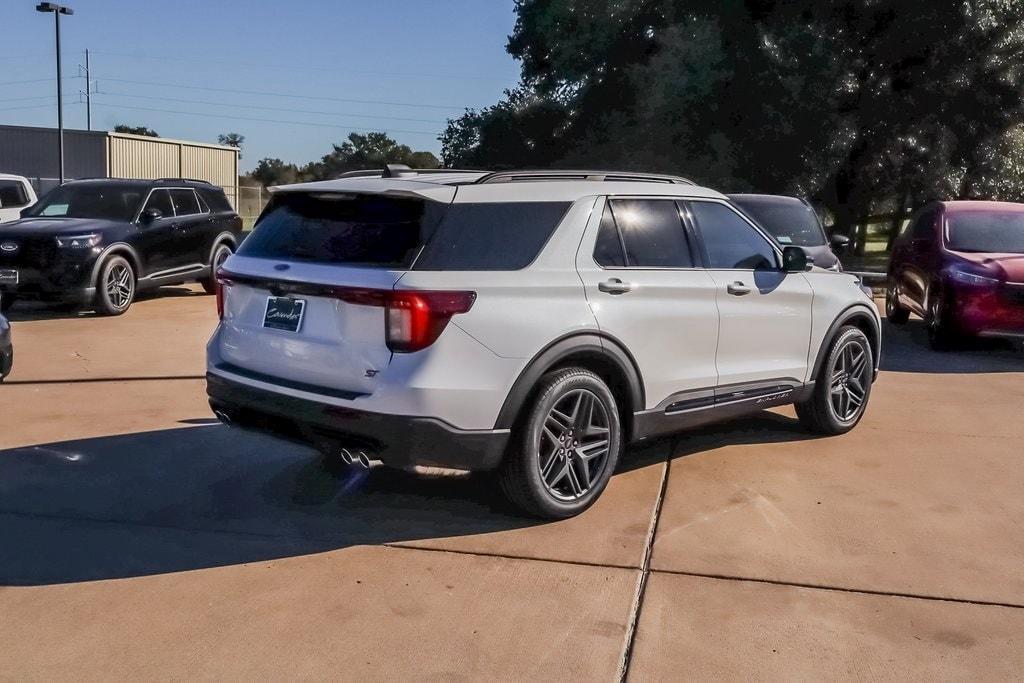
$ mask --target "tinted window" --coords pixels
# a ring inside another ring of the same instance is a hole
[[[158,189],[153,191],[148,200],[144,210],[155,209],[159,211],[162,217],[170,217],[174,216],[174,212],[169,195],[167,190]]]
[[[233,211],[230,204],[227,199],[223,190],[215,189],[203,189],[198,192],[212,212],[229,212]]]
[[[0,179],[0,207],[4,207],[8,208],[15,207],[21,207],[28,204],[29,200],[23,184],[19,181]]]
[[[181,216],[202,213],[194,192],[187,189],[173,189],[169,191],[176,215]]]
[[[27,214],[34,216],[59,216],[103,219],[128,222],[133,219],[141,204],[148,193],[148,189],[137,185],[86,183],[59,186],[45,195]]]
[[[732,201],[754,219],[783,245],[792,245],[809,247],[826,245],[827,241],[818,218],[812,208],[803,202],[796,199],[785,197],[770,197],[731,196]]]
[[[612,213],[610,203],[605,206],[595,245],[594,258],[599,265],[606,267],[625,267],[625,256],[619,234]]]
[[[250,235],[242,244],[238,253],[245,256],[373,267],[408,268],[420,247],[423,227],[432,223],[425,202],[419,200],[388,198],[372,195],[315,194],[282,193],[275,196]]]
[[[455,203],[450,205],[436,231],[425,246],[414,266],[414,270],[518,270],[528,265],[534,260],[561,220],[571,204],[564,202],[513,202],[509,203]]]
[[[633,267],[692,267],[693,263],[687,239],[676,202],[668,200],[629,200],[610,200],[611,214],[622,238],[626,252],[626,265]]]
[[[934,236],[934,228],[937,211],[934,209],[930,209],[923,212],[914,222],[910,228],[910,238],[915,240],[919,239],[924,240],[931,240]]]
[[[955,212],[948,214],[949,235],[948,242],[949,248],[957,251],[991,253],[1024,253],[1024,212],[990,212],[972,211],[970,212]]]
[[[701,234],[707,254],[708,268],[727,269],[745,269],[772,268],[776,266],[776,258],[775,253],[769,242],[735,212],[723,204],[708,202],[691,202],[691,209]]]

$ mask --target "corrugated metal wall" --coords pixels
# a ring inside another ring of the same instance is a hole
[[[17,126],[0,126],[0,173],[11,173],[33,178],[58,178],[59,168],[57,146],[57,133],[55,129]],[[107,175],[106,158],[106,132],[65,130],[65,174],[67,178],[102,177]]]
[[[111,177],[142,178],[182,177],[204,180],[223,187],[231,204],[237,207],[238,179],[238,152],[233,148],[174,140],[110,133],[108,137],[109,173]]]

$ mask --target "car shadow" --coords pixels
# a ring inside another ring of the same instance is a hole
[[[61,320],[98,317],[94,310],[60,303],[52,303],[28,300],[16,302],[5,315],[11,322],[50,320]],[[133,305],[139,304],[165,298],[185,298],[210,296],[200,289],[192,289],[182,286],[167,286],[146,290],[138,293]]]
[[[883,320],[883,343],[880,367],[882,371],[918,373],[953,374],[979,373],[1024,372],[1024,353],[1019,344],[1001,339],[980,339],[965,340],[956,350],[937,352],[929,347],[926,329],[922,320],[914,318],[903,325],[897,326]]]
[[[131,577],[271,560],[367,544],[379,544],[481,534],[530,527],[544,522],[517,515],[500,496],[492,475],[442,472],[425,474],[378,468],[368,471],[327,465],[315,451],[269,437],[220,426],[193,426],[0,450],[0,585],[38,585]],[[619,467],[622,473],[725,444],[785,441],[810,438],[791,418],[767,413],[630,448]]]

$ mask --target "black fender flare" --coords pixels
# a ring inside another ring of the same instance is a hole
[[[628,404],[632,411],[644,410],[644,391],[641,376],[635,361],[622,344],[607,334],[595,332],[581,332],[564,336],[548,345],[530,361],[514,383],[502,406],[495,425],[495,429],[510,429],[541,377],[552,368],[571,356],[582,353],[600,356],[615,367],[626,382]],[[622,417],[628,419],[631,415]]]
[[[93,286],[97,286],[97,280],[100,270],[107,259],[113,255],[118,255],[123,256],[128,259],[134,271],[137,280],[144,276],[142,265],[142,259],[136,250],[129,244],[122,242],[117,242],[104,248],[96,258],[93,265],[90,280]]]
[[[855,318],[862,318],[868,321],[873,334],[869,339],[874,356],[875,372],[876,376],[880,364],[881,346],[881,332],[876,318],[871,309],[865,304],[856,303],[845,308],[835,319],[827,330],[817,354],[810,377],[810,382],[816,380],[829,349],[837,334],[839,329]]]

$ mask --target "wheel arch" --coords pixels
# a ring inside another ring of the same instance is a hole
[[[832,323],[825,335],[814,362],[811,378],[817,378],[828,352],[839,330],[844,326],[852,325],[864,332],[871,348],[875,366],[874,370],[876,375],[880,364],[881,344],[881,331],[877,320],[871,309],[862,304],[853,304],[841,312]]]
[[[530,361],[514,383],[503,404],[495,425],[496,429],[509,429],[515,426],[533,397],[540,379],[551,371],[567,367],[581,367],[592,371],[608,384],[617,402],[627,442],[632,432],[632,418],[635,411],[643,410],[645,398],[641,375],[635,361],[622,344],[608,334],[595,332],[584,332],[567,335],[549,344]]]
[[[223,231],[214,239],[208,257],[208,263],[212,263],[213,257],[218,247],[225,244],[229,246],[233,253],[238,249],[238,241],[234,234],[228,231]]]
[[[105,248],[96,259],[93,266],[90,281],[96,286],[98,286],[98,276],[105,262],[112,256],[121,256],[127,259],[132,267],[136,280],[143,276],[142,260],[136,250],[130,245],[126,243],[115,243]]]

